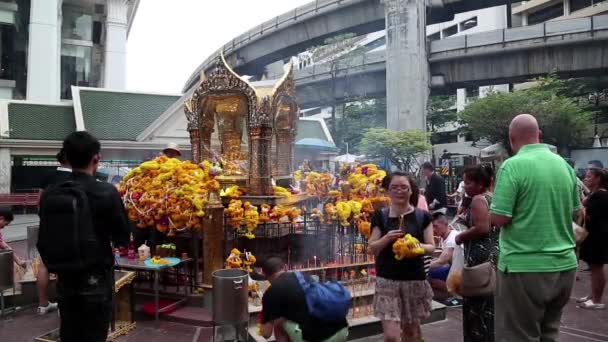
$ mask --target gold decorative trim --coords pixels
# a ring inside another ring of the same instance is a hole
[[[129,284],[134,280],[136,275],[135,272],[127,272],[127,274],[119,279],[115,281],[115,292],[118,293],[120,289],[124,286]]]
[[[115,331],[109,333],[107,337],[106,341],[110,342],[114,341],[120,337],[121,336],[125,336],[136,328],[136,322],[116,321],[115,324]]]

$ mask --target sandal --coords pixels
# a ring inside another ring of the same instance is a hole
[[[596,310],[604,310],[606,307],[606,305],[601,303],[595,303],[590,299],[580,304],[578,307],[583,309]]]
[[[590,298],[590,296],[583,296],[585,297],[581,297],[577,299],[576,298],[576,303],[583,303],[589,300]]]

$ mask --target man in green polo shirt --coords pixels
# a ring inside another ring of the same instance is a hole
[[[540,341],[558,341],[559,326],[563,308],[569,300],[574,281],[577,264],[575,252],[575,239],[572,228],[573,214],[581,208],[574,171],[564,159],[550,151],[547,145],[539,143],[541,133],[535,118],[527,113],[514,117],[509,129],[510,144],[515,155],[504,162],[498,173],[491,209],[493,225],[501,227],[495,313],[496,340],[512,342]]]

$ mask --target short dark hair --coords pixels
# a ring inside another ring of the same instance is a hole
[[[63,149],[66,155],[67,160],[73,168],[84,168],[88,166],[94,157],[96,155],[100,153],[101,147],[100,143],[97,138],[85,131],[78,131],[70,134],[66,137],[63,143]]]
[[[417,207],[419,199],[420,190],[416,181],[410,174],[402,171],[394,171],[383,178],[382,183],[382,187],[387,191],[394,177],[406,177],[410,184],[410,188],[411,192],[410,201],[409,201],[412,206]]]
[[[14,220],[14,216],[11,208],[9,207],[4,206],[0,207],[0,217],[3,217],[5,221],[11,222]]]
[[[435,168],[433,164],[429,162],[424,162],[421,167],[422,169],[434,171],[435,169]]]
[[[494,171],[491,166],[487,165],[478,165],[476,166],[469,167],[464,171],[464,175],[470,180],[478,184],[480,184],[486,188],[490,187],[494,178]]]
[[[594,168],[598,168],[603,169],[604,167],[602,162],[598,160],[592,160],[588,162],[588,165],[591,165],[593,169]]]
[[[262,263],[262,270],[265,276],[269,277],[282,270],[284,266],[284,264],[283,260],[279,257],[271,257],[267,259]]]
[[[440,212],[436,212],[432,214],[432,221],[439,220],[437,219],[447,218],[446,215]]]
[[[67,163],[66,155],[64,150],[63,148],[59,150],[59,151],[56,155],[56,160],[62,165]]]
[[[599,177],[602,188],[607,189],[608,189],[608,172],[606,169],[598,168],[591,168],[587,171],[590,172],[595,177]]]

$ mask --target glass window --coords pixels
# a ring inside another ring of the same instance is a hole
[[[454,35],[458,33],[458,27],[457,25],[453,25],[443,30],[443,38],[446,38]]]
[[[63,39],[69,39],[91,41],[92,39],[92,32],[93,22],[92,15],[84,13],[81,8],[66,6],[63,9],[62,36]]]
[[[541,23],[564,15],[564,6],[562,1],[558,3],[553,5],[542,9],[529,15],[528,20],[528,25],[532,25]]]
[[[15,75],[14,70],[16,62],[15,41],[15,31],[12,26],[4,25],[0,25],[0,79],[7,79],[14,80]]]
[[[594,1],[592,0],[570,0],[570,8],[571,12],[574,12],[590,6],[593,5]],[[596,0],[595,2],[597,3],[598,1]]]
[[[62,45],[61,56],[61,99],[72,99],[71,88],[72,85],[83,86],[95,86],[90,84],[91,58],[91,47],[71,45]]]
[[[478,21],[476,16],[472,18],[471,18],[460,23],[460,30],[461,32],[475,27],[478,25]]]

